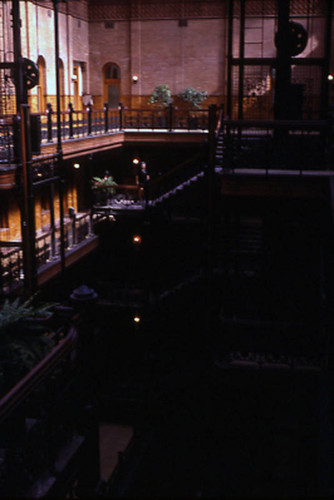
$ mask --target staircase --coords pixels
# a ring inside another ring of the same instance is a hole
[[[194,175],[190,178],[182,182],[162,195],[154,199],[149,201],[149,205],[154,207],[165,201],[170,199],[176,195],[182,192],[187,188],[192,185],[198,182],[198,180],[204,177],[204,171],[201,171]]]
[[[216,145],[215,164],[215,169],[216,173],[221,173],[223,169],[224,151],[224,136],[223,129],[221,128],[218,133]]]

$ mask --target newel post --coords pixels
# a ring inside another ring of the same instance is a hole
[[[47,103],[47,107],[46,111],[47,115],[47,141],[49,142],[53,142],[52,131],[52,116],[53,112],[52,105],[49,101],[49,103]]]
[[[88,135],[91,135],[92,133],[92,105],[90,102],[87,107],[88,117]]]
[[[107,133],[109,129],[108,116],[109,106],[108,102],[105,102],[104,105],[104,125],[105,133]]]
[[[69,135],[72,139],[73,135],[73,112],[74,114],[73,104],[70,102],[68,106],[69,120]]]

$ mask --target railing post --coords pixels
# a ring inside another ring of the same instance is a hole
[[[4,285],[3,281],[3,267],[2,263],[3,255],[2,250],[0,250],[0,294],[2,297]]]
[[[221,114],[221,124],[220,129],[224,128],[223,127],[224,116],[225,110],[224,102],[222,102],[220,106]]]
[[[109,129],[108,116],[109,106],[108,102],[105,102],[104,105],[104,127],[105,133],[107,133]]]
[[[75,209],[74,207],[70,207],[69,210],[69,216],[71,220],[72,230],[72,245],[73,247],[76,243],[76,214]]]
[[[21,138],[21,116],[17,114],[13,116],[13,140],[14,156],[13,160],[15,164],[20,163],[21,155],[22,155]]]
[[[47,107],[46,111],[47,115],[47,142],[53,142],[52,131],[52,116],[53,112],[52,105],[49,101],[49,103],[47,103]]]
[[[123,108],[124,110],[123,105],[121,101],[119,104],[118,110],[119,108],[119,130],[123,130]]]
[[[88,117],[88,135],[91,135],[92,133],[92,105],[90,102],[87,107]]]
[[[24,285],[27,295],[34,293],[37,288],[37,278],[36,247],[34,191],[32,185],[32,159],[30,133],[30,109],[28,105],[21,105],[21,128],[22,150],[22,164],[21,169],[22,177],[21,194],[22,198],[21,219],[21,224],[23,251],[24,275]]]
[[[73,112],[74,114],[73,104],[70,102],[68,106],[69,120],[69,137],[72,138],[73,136]]]
[[[168,130],[171,132],[173,129],[173,105],[171,102],[168,107]]]

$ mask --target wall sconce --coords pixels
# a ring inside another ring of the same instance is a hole
[[[133,75],[132,78],[133,84],[136,84],[138,81],[138,76],[137,75]]]
[[[138,165],[140,161],[138,157],[134,157],[132,161],[132,162],[134,165]]]
[[[73,166],[73,168],[78,169],[80,168],[80,164],[78,163],[74,163]]]
[[[333,81],[334,79],[334,75],[333,74],[329,74],[328,77],[328,81]]]
[[[138,244],[137,245],[141,244],[142,240],[141,236],[137,234],[138,235],[134,235],[132,240],[134,244]]]
[[[140,323],[141,319],[139,315],[135,315],[133,318],[133,320],[136,324]]]

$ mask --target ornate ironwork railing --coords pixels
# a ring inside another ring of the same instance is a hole
[[[75,139],[125,130],[155,130],[170,131],[174,130],[193,131],[208,131],[208,109],[178,109],[171,106],[163,109],[158,108],[142,109],[128,108],[121,106],[115,109],[110,109],[107,105],[101,110],[95,110],[90,106],[83,110],[75,110],[70,103],[68,110],[61,113],[61,135],[63,140]],[[46,113],[41,114],[41,133],[42,143],[49,143],[55,140],[57,133],[57,118],[49,103]]]
[[[309,170],[326,170],[334,169],[331,160],[331,121],[273,121],[226,120],[222,123],[221,130],[222,145],[221,152],[223,157],[222,162],[222,167],[227,170],[242,169],[264,169],[267,173],[271,170],[293,170],[301,172]]]
[[[18,132],[17,123],[12,116],[0,118],[0,165],[3,164],[9,165],[14,163],[15,157],[15,148],[17,144],[18,139],[17,130]]]
[[[2,241],[0,245],[0,282],[2,291],[10,291],[14,284],[20,283],[23,279],[23,255],[22,244],[19,242],[6,242]]]
[[[198,176],[198,174],[204,171],[205,159],[203,153],[199,153],[178,165],[152,180],[149,187],[149,198],[155,202],[162,200],[170,193],[177,189],[181,190],[187,185],[191,183],[192,179]]]
[[[10,292],[18,285],[23,282],[24,277],[23,254],[22,243],[18,241],[0,241],[0,290],[5,293]],[[64,226],[65,232],[65,251],[72,249],[93,235],[92,222],[92,217],[90,212],[85,213],[79,213],[70,219],[66,219]],[[38,268],[44,265],[59,259],[61,254],[61,241],[60,228],[56,227],[54,231],[50,230],[36,236],[35,253]]]
[[[69,460],[73,457],[84,441],[84,437],[79,432],[77,411],[71,400],[70,384],[76,365],[77,329],[62,326],[56,334],[57,345],[20,380],[0,398],[0,414],[1,430],[0,434],[1,452],[0,475],[0,496],[6,498],[40,498],[53,489]],[[68,458],[64,459],[64,450],[67,450]]]

